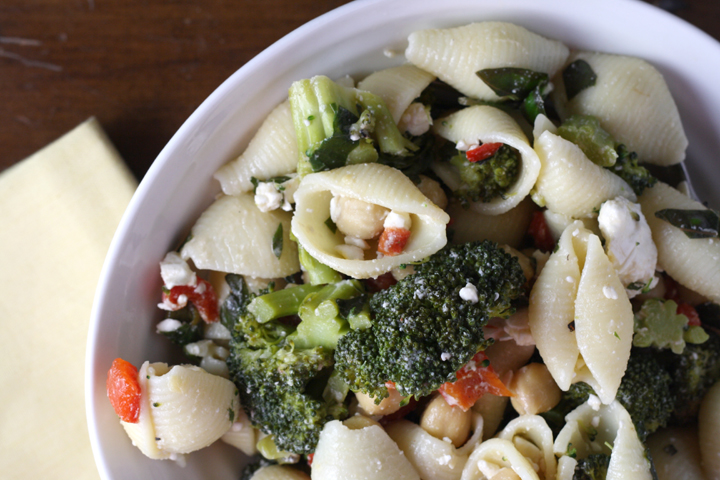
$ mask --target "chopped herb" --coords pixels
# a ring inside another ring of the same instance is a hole
[[[570,100],[583,90],[595,85],[597,76],[588,63],[584,60],[578,59],[567,66],[562,73],[567,99]]]
[[[572,446],[572,442],[568,444],[568,449],[566,453],[566,455],[572,458],[576,458],[577,456],[577,449]]]
[[[283,226],[281,222],[272,238],[272,250],[275,255],[278,259],[281,257],[283,249]]]
[[[153,405],[153,407],[159,407],[161,404],[157,402],[155,402],[151,405]]]
[[[711,209],[696,210],[664,209],[659,211],[655,212],[655,216],[682,230],[690,239],[705,238],[711,238],[718,237],[720,230],[720,218],[717,212]]]
[[[613,449],[613,447],[609,442],[605,441],[604,444],[606,446],[612,451]]]
[[[315,119],[315,116],[313,115],[309,115],[307,118],[308,121],[311,121]]]
[[[480,367],[483,368],[487,368],[490,364],[490,362],[487,358],[480,363]]]
[[[618,339],[620,339],[620,337],[618,333],[617,332],[613,332],[613,335]]]
[[[330,217],[328,217],[328,219],[324,222],[325,224],[332,233],[335,234],[337,231],[337,227]]]
[[[235,414],[234,409],[233,411],[232,407],[229,407],[228,410],[229,421],[232,423],[234,422]]]

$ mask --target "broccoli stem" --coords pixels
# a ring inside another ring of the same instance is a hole
[[[300,307],[305,298],[310,294],[320,291],[323,287],[318,285],[311,285],[306,284],[280,290],[256,297],[252,300],[248,306],[248,311],[254,315],[260,324],[285,316],[297,314]]]
[[[317,291],[308,295],[299,307],[299,315],[302,321],[298,326],[296,331],[292,336],[296,348],[313,348],[319,346],[330,349],[335,349],[338,339],[350,330],[348,321],[341,316],[337,300],[344,300],[362,295],[364,291],[361,283],[356,280],[345,280],[337,283],[328,285]]]
[[[307,280],[310,285],[321,285],[335,283],[342,280],[342,275],[328,266],[320,262],[313,257],[299,244],[298,245],[299,261],[302,269],[307,275]]]

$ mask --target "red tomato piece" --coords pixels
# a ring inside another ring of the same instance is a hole
[[[532,236],[535,247],[543,251],[548,252],[553,250],[556,243],[552,236],[542,211],[538,211],[533,214],[530,224],[528,228],[528,233]]]
[[[504,385],[487,360],[486,355],[482,352],[478,352],[472,359],[457,372],[457,382],[447,382],[440,386],[439,390],[449,405],[455,405],[466,411],[473,406],[476,401],[486,393],[502,396],[513,396],[512,392]]]
[[[676,281],[667,275],[664,275],[664,281],[665,291],[664,298],[667,300],[672,300],[679,304],[681,303],[680,300],[678,284]]]
[[[487,159],[496,153],[503,144],[501,143],[484,143],[480,145],[469,150],[467,150],[466,154],[468,161],[473,162],[478,162],[483,161]]]
[[[311,468],[313,461],[314,457],[314,453],[311,453],[307,455],[307,463]]]
[[[680,303],[677,307],[676,313],[684,315],[689,319],[688,326],[701,326],[701,321],[698,313],[696,309],[691,305],[687,303]]]
[[[138,371],[136,367],[121,358],[117,358],[113,362],[108,374],[106,385],[107,390],[107,394],[116,413],[123,421],[130,423],[137,423],[139,419],[141,391],[138,380]]]
[[[389,256],[394,256],[402,253],[411,235],[410,230],[403,228],[392,227],[388,228],[385,228],[380,236],[378,243],[378,251],[384,255]]]
[[[168,291],[163,291],[163,303],[166,305],[173,305],[177,306],[176,310],[183,308],[189,300],[197,308],[200,315],[206,323],[212,323],[218,321],[219,317],[218,303],[217,296],[211,284],[204,279],[198,278],[196,286],[186,285],[177,285]]]

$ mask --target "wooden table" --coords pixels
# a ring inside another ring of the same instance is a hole
[[[91,116],[96,116],[137,177],[141,178],[164,145],[185,120],[212,91],[239,67],[272,43],[307,21],[348,1],[338,0],[1,0],[0,8],[0,171],[17,163]],[[716,0],[658,0],[651,2],[668,9],[720,40],[720,3]]]

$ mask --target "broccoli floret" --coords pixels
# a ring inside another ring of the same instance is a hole
[[[638,164],[638,155],[634,152],[630,152],[624,144],[618,144],[608,132],[601,127],[599,119],[593,116],[585,115],[575,115],[566,119],[558,129],[558,135],[578,145],[588,158],[598,165],[606,168],[620,177],[627,183],[638,196],[642,194],[645,189],[653,186],[658,181],[647,169]]]
[[[615,142],[611,135],[600,126],[599,119],[593,116],[585,115],[573,115],[565,120],[558,129],[558,135],[567,140],[578,145],[585,155],[594,163],[600,166],[607,167],[614,165],[618,157],[618,153],[615,148]]]
[[[592,454],[585,458],[579,459],[575,468],[572,480],[605,480],[610,461],[610,456],[603,453]]]
[[[490,343],[484,338],[482,328],[490,317],[506,316],[513,312],[511,302],[522,294],[525,278],[516,258],[506,253],[493,242],[484,241],[446,247],[415,268],[416,272],[387,289],[376,294],[370,299],[373,326],[364,330],[352,331],[340,338],[335,352],[336,370],[353,391],[369,394],[378,400],[388,396],[386,382],[393,382],[403,396],[413,395],[417,397],[427,395],[446,382],[456,380],[456,371]]]
[[[608,168],[611,171],[622,178],[632,189],[638,196],[642,194],[645,189],[654,186],[657,180],[646,168],[639,165],[636,152],[629,152],[625,145],[621,144],[617,146],[618,158],[613,166]]]
[[[294,82],[289,91],[291,110],[301,158],[298,164],[298,171],[300,175],[339,167],[353,163],[377,162],[378,154],[374,148],[368,148],[374,141],[378,145],[380,152],[393,155],[404,155],[416,149],[415,145],[401,134],[382,98],[371,93],[341,86],[324,76],[318,76]]]
[[[669,363],[668,369],[672,378],[672,389],[676,396],[673,416],[670,423],[677,424],[685,424],[691,422],[696,418],[700,403],[705,394],[714,383],[720,379],[720,336],[708,329],[709,338],[704,344],[688,344],[682,354],[678,355],[672,354],[667,355]]]
[[[616,398],[630,414],[639,436],[642,441],[650,434],[654,432],[659,428],[666,426],[675,405],[675,398],[671,385],[671,377],[655,353],[648,349],[632,349],[626,370],[617,393]],[[568,413],[587,401],[590,394],[595,393],[591,387],[582,381],[571,385],[569,390],[563,393],[560,403],[550,411],[542,414],[556,434],[564,424],[564,418]]]
[[[271,437],[278,449],[297,454],[313,453],[323,426],[328,420],[344,418],[348,413],[342,396],[324,395],[332,372],[333,351],[320,345],[305,345],[301,348],[296,347],[292,339],[297,327],[292,317],[285,316],[261,323],[250,310],[250,306],[256,301],[249,293],[241,277],[228,274],[227,279],[231,292],[223,307],[221,314],[224,322],[232,321],[231,330],[230,355],[227,361],[231,377],[238,387],[241,401],[253,424]],[[272,299],[277,292],[266,295]]]
[[[318,261],[313,257],[298,243],[298,255],[302,271],[306,273],[308,283],[312,285],[317,285],[335,283],[342,280],[341,274],[324,264]],[[336,229],[330,218],[328,218],[329,225],[328,228]]]
[[[518,151],[507,145],[502,145],[492,156],[482,161],[472,162],[468,160],[467,153],[455,151],[454,155],[447,160],[458,172],[461,185],[453,190],[453,195],[465,205],[469,202],[488,202],[499,196],[502,196],[518,177],[520,169],[520,155]]]

